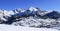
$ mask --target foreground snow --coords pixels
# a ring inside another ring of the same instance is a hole
[[[0,24],[0,31],[59,31],[57,29],[47,28],[38,28],[26,27],[17,26],[9,25]]]

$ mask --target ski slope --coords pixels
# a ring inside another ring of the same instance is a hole
[[[17,26],[9,25],[0,24],[0,31],[58,31],[60,30],[49,28],[38,28],[26,27]]]

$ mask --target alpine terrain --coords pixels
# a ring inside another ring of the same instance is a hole
[[[0,24],[6,24],[10,25],[21,26],[30,27],[43,28],[53,28],[60,29],[59,26],[60,28],[60,13],[56,11],[52,10],[54,11],[42,11],[42,10],[38,8],[31,7],[26,10],[24,9],[20,9],[8,10],[0,10]]]

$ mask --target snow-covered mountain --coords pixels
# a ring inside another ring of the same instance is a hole
[[[31,7],[26,10],[24,9],[16,9],[8,11],[9,10],[0,10],[0,24],[9,24],[19,26],[17,25],[22,26],[35,27],[48,27],[46,28],[53,27],[54,27],[60,26],[56,24],[60,24],[59,20],[60,22],[59,17],[60,19],[60,13],[56,11],[43,11],[38,8]],[[58,26],[56,26],[56,25],[57,25]]]

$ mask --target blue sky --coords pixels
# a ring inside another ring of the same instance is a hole
[[[60,9],[60,0],[0,0],[0,9],[12,10],[13,9],[18,8],[22,8],[26,9],[30,7],[30,6],[37,7],[38,7],[43,10],[55,10],[59,11]]]

